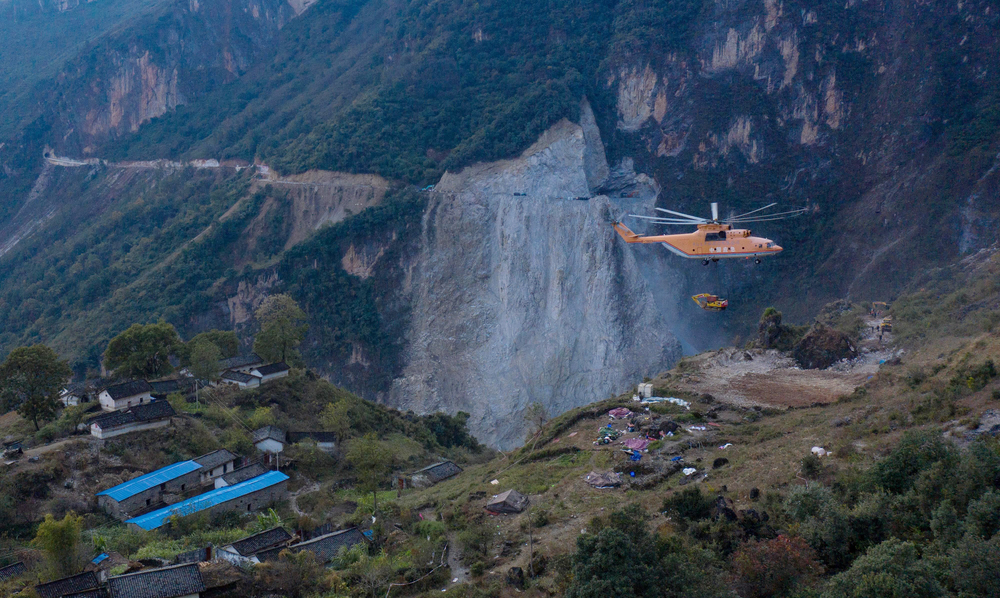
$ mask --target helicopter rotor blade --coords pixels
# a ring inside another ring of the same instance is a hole
[[[655,223],[685,225],[694,226],[699,224],[703,224],[703,222],[699,220],[676,219],[651,216],[647,216],[632,214],[628,215],[631,217],[648,221]]]
[[[793,210],[785,212],[767,215],[763,215],[753,218],[743,218],[743,219],[728,221],[732,224],[742,224],[754,222],[763,222],[781,220],[791,218],[802,214],[808,210],[808,208],[800,208],[802,209]]]
[[[682,217],[688,219],[695,220],[704,223],[708,221],[706,219],[674,211],[661,208],[654,208],[655,210],[663,212]]]
[[[767,209],[778,204],[774,202],[767,205],[757,209],[751,211],[746,213],[731,217],[726,221],[731,221],[736,220]]]

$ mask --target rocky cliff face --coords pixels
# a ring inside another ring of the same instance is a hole
[[[56,149],[75,154],[90,155],[107,139],[135,132],[144,123],[173,109],[217,85],[232,81],[273,49],[278,31],[308,4],[290,4],[284,0],[225,0],[208,3],[184,0],[167,5],[156,19],[135,27],[139,34],[121,34],[100,44],[65,67],[48,92],[51,101],[46,117],[56,129],[64,132],[61,140],[55,143]]]
[[[633,257],[610,227],[611,215],[622,209],[605,196],[576,200],[590,195],[590,184],[604,181],[608,172],[599,138],[580,126],[563,120],[517,159],[476,166],[445,176],[437,186],[425,212],[420,252],[412,257],[402,293],[410,297],[412,308],[404,375],[395,381],[388,402],[417,412],[471,412],[470,427],[481,440],[507,449],[523,441],[525,408],[537,401],[554,414],[622,390],[645,375],[660,371],[680,355],[680,346],[656,307],[654,297]],[[650,204],[654,194],[625,201],[633,207]]]
[[[706,3],[698,16],[682,24],[691,33],[685,42],[668,49],[656,46],[610,56],[605,86],[614,99],[598,120],[616,126],[612,155],[633,157],[641,169],[655,174],[664,191],[659,205],[703,215],[710,201],[721,201],[723,209],[737,212],[775,201],[784,206],[811,206],[811,216],[793,222],[760,224],[760,232],[781,242],[787,252],[752,273],[727,263],[715,283],[742,295],[731,307],[749,322],[759,313],[761,301],[776,302],[795,318],[815,310],[815,305],[839,296],[891,298],[922,265],[946,261],[994,242],[985,232],[998,222],[995,209],[998,164],[990,117],[982,113],[996,110],[1000,63],[992,42],[1000,16],[990,2],[934,4],[904,0],[878,0],[832,4],[773,0]],[[689,272],[691,285],[712,283],[711,277]]]

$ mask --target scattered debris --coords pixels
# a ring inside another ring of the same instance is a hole
[[[621,477],[618,473],[611,471],[603,473],[599,473],[592,471],[583,478],[588,484],[596,488],[601,489],[615,488],[621,485]]]
[[[621,407],[610,410],[608,413],[609,416],[614,419],[623,419],[627,417],[633,413],[628,408],[622,407]]]
[[[814,446],[811,450],[812,454],[813,454],[819,457],[823,457],[829,454],[824,448],[818,446]]]
[[[689,476],[697,472],[697,469],[692,467],[688,467],[690,468],[685,468],[681,471],[685,476]]]

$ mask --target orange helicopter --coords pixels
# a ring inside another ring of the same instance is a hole
[[[702,259],[705,265],[723,258],[754,258],[755,263],[760,263],[760,257],[778,253],[784,249],[769,239],[751,236],[751,231],[747,229],[734,229],[732,225],[785,219],[804,213],[807,207],[777,213],[759,214],[777,204],[773,203],[744,214],[732,217],[723,222],[718,221],[718,203],[711,203],[712,216],[711,220],[660,208],[654,209],[672,215],[668,217],[631,215],[631,217],[647,220],[657,224],[696,226],[697,230],[689,233],[662,235],[640,236],[618,221],[613,223],[614,228],[627,243],[660,243],[674,254],[691,259]]]

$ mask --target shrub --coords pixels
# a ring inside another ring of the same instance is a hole
[[[785,596],[802,583],[816,576],[823,570],[816,558],[816,554],[802,538],[781,535],[771,540],[746,542],[732,555],[731,566],[735,589],[742,598],[763,598],[775,596]]]
[[[848,571],[836,575],[822,595],[823,598],[855,598],[861,596],[877,596],[919,598],[938,598],[946,595],[929,563],[920,559],[916,546],[910,542],[903,542],[897,539],[890,539],[872,548],[854,562]]]
[[[703,495],[699,487],[695,486],[673,494],[665,499],[662,510],[683,520],[694,521],[709,517],[714,501],[709,497]]]
[[[801,460],[801,471],[803,476],[813,479],[820,475],[823,470],[823,465],[820,458],[816,455],[811,453]]]

